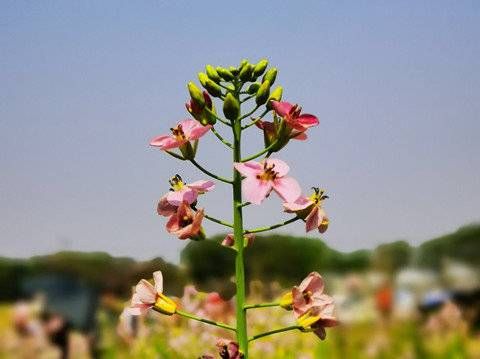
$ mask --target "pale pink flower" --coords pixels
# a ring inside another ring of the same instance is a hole
[[[291,177],[286,176],[289,170],[289,166],[281,160],[268,158],[260,162],[250,161],[243,163],[235,163],[234,166],[245,177],[242,182],[242,190],[247,200],[254,204],[260,204],[270,193],[273,189],[285,202],[294,202],[301,194],[301,190],[297,181]]]
[[[312,272],[297,286],[293,287],[292,292],[292,297],[293,301],[292,305],[295,316],[298,317],[305,313],[311,308],[317,306],[322,306],[328,303],[333,303],[333,298],[323,293],[324,289],[324,281],[320,274],[316,272]]]
[[[204,235],[201,225],[204,215],[204,209],[199,209],[198,211],[194,211],[186,202],[182,202],[177,209],[176,213],[171,216],[166,225],[167,231],[175,235],[180,239],[186,239],[188,238],[196,240],[203,239]]]
[[[277,115],[283,118],[288,125],[292,128],[300,132],[304,132],[309,128],[318,125],[319,121],[317,117],[313,115],[309,114],[301,114],[301,108],[297,104],[293,105],[287,102],[271,101],[272,106]]]
[[[221,244],[224,246],[229,247],[233,247],[235,244],[234,236],[233,233],[228,233],[222,242]],[[247,246],[253,243],[253,242],[255,238],[255,234],[251,233],[249,233],[244,236],[244,245]]]
[[[213,189],[214,189],[215,185],[213,181],[207,180],[201,180],[188,184],[184,183],[181,177],[177,173],[169,182],[171,187],[169,192],[165,196],[168,203],[178,207],[180,203],[185,202],[191,204],[195,202],[199,194],[203,194]]]
[[[319,305],[312,307],[305,313],[297,319],[297,323],[302,326],[306,330],[311,330],[323,341],[326,337],[326,333],[325,328],[337,326],[340,323],[334,314],[334,305],[333,301],[326,301]]]
[[[329,220],[322,206],[323,201],[328,198],[323,190],[314,187],[314,194],[309,197],[302,196],[293,202],[287,202],[283,204],[285,213],[295,213],[306,222],[306,233],[314,229],[318,229],[320,233],[324,233],[327,229],[329,224]]]
[[[211,126],[209,125],[204,126],[195,120],[187,119],[177,124],[177,126],[170,129],[172,134],[158,136],[152,139],[150,143],[151,146],[158,147],[162,150],[168,150],[180,147],[188,143],[188,142],[197,140],[210,130]]]
[[[154,282],[154,286],[148,281],[142,278],[138,283],[135,288],[134,294],[132,295],[131,302],[129,307],[125,308],[123,315],[143,315],[147,311],[152,308],[159,297],[163,292],[163,277],[161,271],[157,271],[153,273]]]

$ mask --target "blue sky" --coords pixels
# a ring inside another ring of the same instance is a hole
[[[159,255],[174,261],[185,244],[164,232],[164,219],[155,215],[156,200],[168,189],[167,179],[177,172],[190,181],[206,177],[188,164],[178,162],[147,146],[149,139],[187,117],[183,105],[188,95],[185,86],[205,64],[235,65],[244,57],[254,62],[265,57],[280,70],[277,82],[285,87],[284,98],[301,104],[305,111],[319,116],[321,125],[312,130],[309,143],[295,142],[277,157],[287,160],[305,190],[316,184],[326,189],[332,198],[325,204],[332,223],[324,238],[334,249],[349,250],[372,247],[388,240],[405,239],[414,244],[480,219],[480,70],[480,5],[477,1],[319,2],[231,2],[95,1],[73,2],[51,1],[1,1],[0,14],[0,255],[22,257],[64,249],[109,251],[114,254],[148,258]],[[201,142],[197,159],[222,175],[230,172],[228,155],[212,135]],[[248,208],[245,217],[248,226],[274,223],[285,218],[278,200],[272,199],[263,208]],[[220,183],[215,191],[201,200],[210,214],[230,219],[229,189]],[[261,134],[252,127],[244,153],[256,152],[261,146]],[[297,222],[282,232],[303,235],[304,227]],[[208,233],[218,233],[221,228],[207,224]]]

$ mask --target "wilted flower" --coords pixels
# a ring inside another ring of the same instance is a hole
[[[312,331],[322,340],[326,339],[326,334],[325,327],[332,327],[340,324],[334,315],[334,305],[333,301],[325,301],[324,303],[316,305],[307,310],[307,311],[297,318],[298,325],[302,327],[302,330],[307,331]]]
[[[203,91],[203,95],[205,106],[200,106],[192,99],[188,102],[184,104],[188,112],[199,122],[203,125],[212,124],[216,123],[216,119],[214,115],[215,109],[212,101],[210,97],[206,91]]]
[[[217,345],[219,352],[219,354],[222,359],[240,359],[244,357],[243,353],[240,352],[238,343],[235,342],[227,339],[220,339],[217,341]]]
[[[198,211],[194,211],[186,202],[182,202],[177,209],[177,211],[171,216],[166,225],[167,231],[175,235],[180,239],[185,239],[189,238],[195,240],[200,240],[205,238],[203,230],[201,226],[204,215],[204,209],[199,209]]]
[[[193,159],[195,155],[197,144],[197,140],[210,130],[211,126],[209,125],[204,126],[195,120],[187,119],[177,124],[177,126],[171,129],[171,135],[161,135],[151,140],[150,145],[156,147],[158,147],[162,150],[170,150],[175,148],[179,148],[185,159]],[[194,141],[193,147],[190,141]]]
[[[235,245],[234,234],[232,233],[228,233],[222,242],[221,244],[224,246],[228,247],[232,247]],[[245,247],[253,243],[253,242],[255,238],[255,234],[251,233],[244,235],[244,245]]]
[[[153,308],[158,311],[164,314],[171,315],[176,312],[176,304],[174,301],[163,294],[163,277],[161,271],[157,271],[153,273],[154,285],[142,278],[136,286],[134,293],[131,299],[130,307],[125,308],[123,315],[144,315],[148,310]]]
[[[281,149],[288,143],[290,139],[301,140],[306,140],[307,136],[304,131],[299,131],[290,127],[286,124],[284,120],[276,116],[274,116],[273,122],[266,121],[256,120],[255,125],[259,128],[263,130],[264,138],[264,143],[266,147],[271,146],[275,141],[275,145],[271,147],[269,152],[277,152]]]
[[[270,193],[273,189],[285,202],[293,202],[301,195],[301,190],[297,181],[291,177],[286,176],[289,170],[289,166],[281,160],[268,158],[260,162],[250,161],[243,163],[235,163],[234,166],[245,177],[242,182],[242,189],[246,199],[253,204],[260,204]]]
[[[327,199],[328,197],[323,190],[319,190],[319,188],[314,187],[314,193],[309,197],[302,196],[293,202],[287,202],[283,204],[285,212],[290,213],[296,213],[298,217],[304,219],[306,223],[306,231],[308,232],[314,229],[318,229],[320,233],[324,233],[327,229],[329,224],[329,220],[322,206],[323,200]]]
[[[322,306],[328,303],[333,303],[333,298],[323,293],[324,289],[324,281],[320,274],[316,272],[312,272],[302,281],[298,287],[296,285],[292,290],[292,305],[295,315],[298,317],[303,314],[311,308],[317,306]]]

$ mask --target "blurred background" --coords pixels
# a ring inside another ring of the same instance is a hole
[[[218,245],[224,237],[223,229],[206,222],[207,242],[180,241],[166,233],[164,219],[155,215],[156,201],[169,188],[168,179],[178,172],[188,182],[206,178],[200,171],[148,147],[149,140],[188,116],[184,108],[188,95],[185,84],[207,65],[237,65],[243,57],[255,62],[265,57],[280,70],[276,81],[284,87],[284,99],[303,106],[304,111],[319,116],[320,126],[309,131],[309,141],[292,143],[278,155],[290,164],[291,172],[307,193],[312,186],[324,187],[331,198],[324,203],[331,222],[325,235],[305,234],[303,223],[295,223],[272,234],[257,237],[246,253],[250,302],[275,300],[285,289],[297,284],[311,271],[319,271],[327,282],[327,292],[335,297],[341,326],[328,330],[326,341],[320,342],[314,335],[291,332],[253,342],[252,358],[480,358],[480,120],[480,41],[480,5],[477,1],[332,2],[314,1],[277,3],[246,1],[233,5],[222,2],[117,2],[1,1],[0,6],[0,306],[0,358],[193,358],[215,350],[215,341],[223,332],[176,318],[156,316],[118,321],[135,283],[158,269],[164,273],[165,291],[189,311],[227,322],[233,322],[233,251]],[[230,172],[229,156],[210,134],[200,142],[197,160],[219,175]],[[259,208],[245,208],[246,227],[271,224],[284,220],[280,202],[272,198]],[[251,332],[257,332],[292,323],[291,313],[269,308],[251,311]],[[229,188],[220,184],[200,201],[209,214],[230,220]],[[247,135],[245,154],[260,150],[263,137],[255,127]]]

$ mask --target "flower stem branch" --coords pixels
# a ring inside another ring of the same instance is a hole
[[[243,208],[244,207],[245,207],[251,204],[251,202],[245,202],[238,205],[238,206]]]
[[[233,147],[231,143],[230,143],[221,136],[216,130],[212,125],[211,130],[218,139],[224,144],[231,149],[233,149]]]
[[[230,180],[217,175],[209,171],[203,167],[197,162],[193,159],[190,159],[190,162],[194,165],[200,170],[211,177],[223,182],[231,184],[234,182]]]
[[[185,312],[178,310],[177,309],[176,314],[177,314],[186,318],[187,318],[198,321],[208,324],[216,326],[221,328],[226,329],[233,331],[236,331],[236,328],[232,326],[219,322],[217,322],[207,319],[196,316],[190,313]]]
[[[205,218],[209,220],[218,224],[220,224],[227,227],[232,228],[233,228],[233,224],[218,219],[205,214],[204,217]]]
[[[165,150],[166,153],[175,158],[182,160],[182,161],[186,159],[183,156],[171,151],[167,150]]]
[[[252,122],[246,125],[242,126],[242,131],[254,125],[264,117],[270,110],[268,109],[266,109],[258,118],[254,119],[252,119]]]
[[[301,218],[296,216],[286,221],[269,226],[263,227],[259,227],[254,229],[248,230],[247,230],[244,232],[245,234],[254,233],[264,232],[267,231],[287,225],[296,221],[300,219]]]
[[[273,148],[276,146],[279,141],[277,138],[275,141],[261,151],[255,154],[248,157],[242,159],[241,162],[246,162],[254,159],[268,152]],[[267,157],[269,157],[268,154]]]
[[[255,94],[247,96],[242,99],[241,99],[240,103],[243,103],[249,100],[254,97],[255,97]]]
[[[263,337],[279,333],[288,331],[300,329],[302,327],[297,325],[293,325],[291,326],[290,326],[269,331],[255,335],[249,338],[248,342],[256,340]]]
[[[272,302],[270,303],[263,303],[246,305],[245,304],[244,309],[248,310],[249,309],[262,308],[271,307],[275,307],[280,305],[280,303],[276,302]]]
[[[256,106],[249,112],[239,118],[238,120],[241,121],[241,120],[251,116],[254,113],[261,107],[257,105],[258,106]]]

